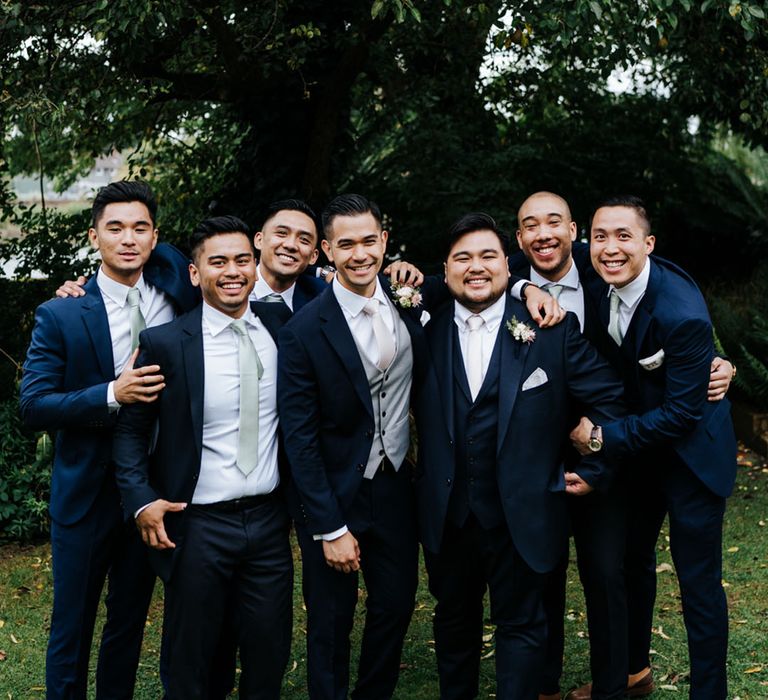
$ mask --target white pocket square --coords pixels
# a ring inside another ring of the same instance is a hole
[[[524,382],[521,390],[526,391],[535,388],[544,384],[548,381],[548,377],[545,371],[539,367],[532,372]]]
[[[662,348],[658,352],[646,358],[640,359],[638,361],[641,367],[646,370],[653,370],[661,366],[664,362],[665,354]]]
[[[429,312],[425,310],[422,311],[422,312],[419,320],[422,327],[426,326],[426,325],[429,321],[431,318],[431,316]]]

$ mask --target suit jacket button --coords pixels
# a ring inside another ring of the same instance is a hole
[[[452,479],[451,478],[447,478],[446,481],[446,483],[449,487],[452,483]]]
[[[358,464],[357,466],[357,470],[360,472],[363,472],[365,468],[366,467],[362,464]]]

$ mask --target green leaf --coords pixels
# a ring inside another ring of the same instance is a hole
[[[371,16],[373,19],[377,18],[382,11],[384,7],[384,0],[375,0],[372,5],[371,10]]]
[[[749,5],[748,8],[749,12],[755,17],[762,19],[766,18],[765,17],[765,13],[762,8],[756,5]]]
[[[602,17],[602,9],[599,3],[595,0],[591,0],[589,3],[590,8],[599,21]]]

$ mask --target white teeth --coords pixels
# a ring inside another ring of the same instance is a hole
[[[622,261],[605,261],[603,264],[607,267],[612,268],[616,268],[620,267],[625,263]]]
[[[550,247],[540,248],[536,251],[540,254],[544,255],[548,254],[554,250],[554,246]]]

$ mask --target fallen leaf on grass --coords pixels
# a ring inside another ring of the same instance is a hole
[[[0,662],[3,661],[5,661],[7,658],[7,654],[4,650],[0,650]]]
[[[0,620],[0,629],[4,627],[5,623],[5,621],[1,619]]]
[[[11,641],[15,644],[19,644],[19,640],[14,636],[16,635],[12,634],[10,636]]]
[[[671,564],[667,563],[662,563],[656,567],[656,573],[670,572],[674,571],[673,567]]]
[[[737,546],[731,546],[733,547],[729,547],[727,550],[728,553],[734,553],[739,551],[739,547]]]
[[[483,655],[482,656],[481,658],[483,659],[487,659],[493,657],[495,653],[495,649],[491,649],[490,651]]]
[[[663,627],[661,625],[657,628],[652,628],[652,633],[656,634],[666,640],[668,640],[672,638],[669,636],[663,631]]]
[[[677,692],[678,690],[677,686],[673,685],[661,685],[660,684],[659,689],[670,691],[674,691]]]
[[[487,633],[489,634],[485,634],[482,636],[482,640],[485,644],[486,643],[490,642],[493,638],[494,637],[494,633]]]
[[[754,666],[744,671],[745,674],[751,674],[760,672],[764,669],[763,668],[762,666]]]

